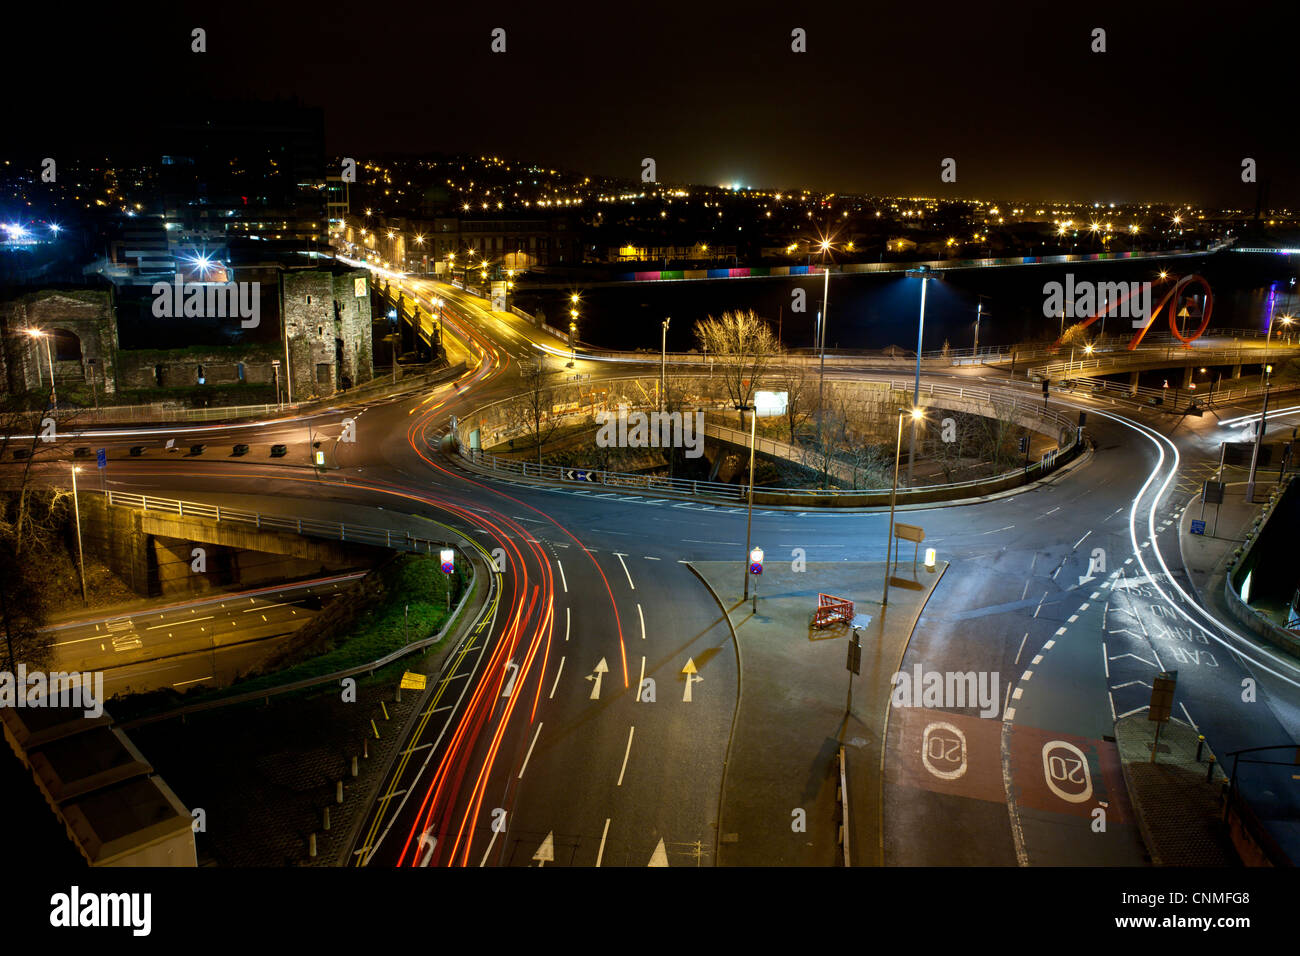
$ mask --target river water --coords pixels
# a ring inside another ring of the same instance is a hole
[[[1073,273],[1075,283],[1153,281],[1156,305],[1172,280],[1158,281],[1157,271],[1164,267],[1174,278],[1194,272],[1208,279],[1214,294],[1211,328],[1266,328],[1270,314],[1294,313],[1299,304],[1295,279],[1300,257],[1226,251],[1210,256],[1150,261],[1109,261],[943,271],[928,287],[923,349],[969,348],[972,344],[978,296],[984,296],[984,314],[980,324],[980,345],[992,346],[1057,337],[1061,320],[1044,316],[1044,283],[1065,281],[1066,272]],[[753,309],[769,321],[787,347],[812,347],[817,313],[822,309],[823,279],[819,276],[639,283],[572,289],[580,293],[579,339],[609,349],[659,349],[662,319],[671,316],[668,340],[669,351],[696,349],[692,326],[699,319],[731,309]],[[896,274],[831,274],[826,347],[880,349],[893,345],[915,350],[921,281]],[[570,290],[544,290],[531,295],[521,291],[515,303],[531,312],[540,308],[551,325],[567,328]],[[792,310],[795,289],[804,289],[806,312]],[[1107,331],[1122,331],[1130,321],[1107,317]],[[1200,290],[1194,283],[1186,291]]]

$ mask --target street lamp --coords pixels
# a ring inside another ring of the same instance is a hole
[[[886,561],[884,573],[884,590],[881,604],[882,610],[887,606],[888,598],[891,555],[894,542],[894,523],[899,471],[899,464],[901,456],[901,440],[903,417],[909,414],[908,410],[900,409],[898,416],[898,427],[896,443],[896,455],[890,503],[890,516],[887,540]],[[916,425],[924,416],[923,409],[914,406],[910,411],[914,435]]]
[[[922,282],[918,328],[915,377],[913,405],[919,405],[919,396],[921,361],[926,298],[926,288],[929,280],[938,279],[927,266],[922,266],[917,269],[906,271],[905,275],[909,277],[920,278]],[[909,447],[909,457],[908,480],[910,486],[912,480],[918,416],[914,416]]]
[[[742,412],[746,410],[751,410],[751,433],[749,467],[746,543],[746,553],[750,553],[751,545],[752,513],[753,499],[755,446],[756,432],[756,405],[748,406],[741,404],[738,410]],[[748,599],[749,577],[749,568],[746,567],[744,590],[741,600]]]
[[[1266,364],[1263,369],[1264,385],[1264,400],[1252,455],[1250,471],[1247,484],[1245,499],[1247,503],[1254,503],[1257,465],[1260,448],[1265,434],[1268,410],[1270,381],[1272,366]]]
[[[74,512],[76,528],[81,588],[83,600],[83,606],[88,606],[84,565],[84,556],[79,511],[79,503],[77,491],[77,481],[76,477],[80,467],[72,464],[71,469],[74,504]]]
[[[659,406],[661,413],[665,410],[666,376],[666,336],[671,319],[671,317],[666,317],[662,323],[661,348],[661,378],[660,385]]]
[[[28,335],[36,339],[43,339],[45,344],[45,349],[49,366],[51,379],[51,403],[53,407],[57,408],[57,396],[55,382],[54,369],[50,347],[50,335],[42,330],[33,328],[26,330]],[[38,380],[39,378],[39,358],[37,362],[38,368]]]

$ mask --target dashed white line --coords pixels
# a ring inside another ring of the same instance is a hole
[[[624,571],[630,586],[632,590],[635,590],[635,585],[632,580],[624,559],[625,555],[616,552],[615,555],[617,556]]]
[[[618,779],[616,786],[621,786],[624,776],[629,757],[635,728],[631,726],[629,731],[629,735],[622,767]]]
[[[604,828],[599,847],[597,860],[595,865],[599,869],[602,859],[610,823],[610,818],[606,818]]]
[[[562,562],[557,558],[557,566],[560,572],[564,592],[567,593],[567,581],[563,571]]]
[[[562,655],[558,668],[551,692],[548,696],[548,699],[553,699],[555,694],[565,661],[565,657]]]
[[[518,775],[517,779],[522,779],[525,770],[543,726],[542,722],[539,722],[533,739],[527,752],[525,758]],[[557,674],[557,682],[558,680],[558,672]]]

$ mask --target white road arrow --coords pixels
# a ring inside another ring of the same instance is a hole
[[[650,867],[668,867],[665,844],[662,837],[656,847],[647,866]]]
[[[509,674],[500,696],[507,699],[511,696],[519,670],[519,665],[512,661],[508,661],[505,666]]]
[[[692,658],[688,658],[686,665],[682,668],[682,673],[686,675],[683,702],[692,702],[692,683],[704,680],[703,678],[697,675],[697,669]]]
[[[437,842],[436,837],[431,836],[431,828],[422,832],[419,838],[417,846],[419,850],[423,851],[420,857],[417,865],[421,867],[428,867]]]
[[[554,848],[553,831],[548,833],[546,837],[531,859],[538,862],[539,867],[544,866],[545,862],[554,862]]]
[[[605,658],[602,657],[592,674],[584,678],[594,682],[589,699],[595,700],[599,698],[603,673],[608,672],[608,666]]]

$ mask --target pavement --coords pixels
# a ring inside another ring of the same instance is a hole
[[[1115,725],[1115,736],[1130,800],[1151,860],[1156,866],[1240,866],[1222,820],[1223,771],[1217,764],[1210,770],[1211,749],[1205,744],[1198,760],[1198,731],[1183,721],[1171,718],[1161,730],[1155,763],[1151,760],[1156,728],[1144,712],[1119,719]],[[1222,595],[1227,565],[1262,504],[1245,501],[1245,482],[1227,484],[1223,504],[1201,507],[1198,496],[1184,509],[1179,528],[1179,541],[1184,567],[1202,605],[1223,622],[1236,626]],[[1205,534],[1191,534],[1193,520],[1205,520]],[[1261,484],[1256,489],[1261,502],[1266,500],[1272,486]]]
[[[933,573],[919,565],[914,578],[911,562],[901,563],[891,586],[887,615],[880,614],[885,564],[878,562],[809,563],[803,571],[784,561],[767,563],[758,586],[757,613],[752,599],[744,601],[735,562],[701,562],[694,565],[729,613],[741,666],[739,700],[726,767],[719,822],[719,865],[843,866],[846,858],[840,841],[839,752],[842,745],[847,757],[849,865],[880,865],[882,853],[882,777],[892,675],[898,671],[918,617],[948,566],[941,562]],[[861,674],[853,678],[852,707],[848,709],[849,675],[846,665],[851,628],[843,623],[816,630],[810,625],[820,592],[851,600],[861,621]]]
[[[1227,566],[1235,549],[1244,544],[1246,533],[1254,519],[1264,507],[1275,486],[1274,482],[1258,481],[1256,487],[1256,504],[1245,501],[1246,482],[1229,483],[1225,486],[1224,499],[1221,505],[1208,504],[1202,509],[1199,493],[1184,511],[1179,529],[1179,541],[1184,567],[1200,601],[1215,617],[1237,630],[1241,625],[1230,613],[1223,595]],[[1191,523],[1195,520],[1205,520],[1205,534],[1191,534]]]
[[[1130,800],[1152,863],[1157,866],[1188,866],[1227,867],[1240,865],[1223,823],[1221,797],[1226,776],[1216,762],[1210,770],[1211,751],[1207,745],[1197,760],[1198,734],[1190,725],[1172,718],[1161,730],[1154,763],[1150,760],[1156,725],[1142,712],[1116,721],[1115,734]]]

